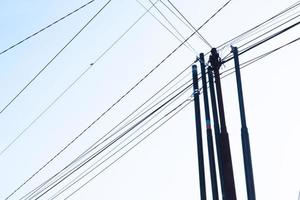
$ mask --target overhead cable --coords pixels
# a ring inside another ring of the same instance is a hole
[[[102,6],[98,12],[82,27],[67,43],[64,47],[60,49],[50,61],[36,74],[34,76],[16,95],[10,100],[8,104],[7,104],[1,109],[0,114],[4,112],[19,96],[20,95],[29,87],[40,74],[42,74],[43,71],[60,55],[78,36],[98,15],[107,7],[112,0],[108,0],[103,7]]]
[[[26,37],[20,41],[1,51],[0,54],[1,55],[14,48],[26,41],[32,38],[42,32],[65,19],[81,10],[94,2],[96,0],[92,0],[90,1],[76,9],[62,17],[48,25],[44,27],[30,35]]]

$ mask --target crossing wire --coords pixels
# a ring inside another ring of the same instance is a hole
[[[160,24],[171,34],[181,43],[183,41],[174,33],[161,21],[151,12],[149,12],[154,19]],[[190,45],[188,46],[189,45],[185,45],[187,48],[188,49],[194,54],[195,53],[197,54],[196,50]],[[146,10],[147,10],[147,9],[144,4],[143,4],[138,0],[135,1],[140,5]]]
[[[300,39],[300,37],[299,37],[295,39],[278,47],[260,55],[245,62],[240,64],[240,68],[242,69],[262,59],[269,55],[270,55],[290,45],[299,41]],[[224,78],[230,75],[235,72],[235,68],[233,67],[223,71],[222,71],[220,75],[225,74],[222,78]]]
[[[284,19],[279,21],[279,22],[283,22],[282,23],[263,33],[248,41],[239,46],[239,48],[243,47],[256,40],[264,36],[281,27],[294,20],[300,16],[298,13],[300,12],[299,10],[298,12]],[[229,57],[231,53],[229,53],[222,59],[224,60],[228,58]],[[271,25],[272,26],[277,24],[277,23],[277,22]],[[293,15],[298,14],[295,16]],[[266,28],[271,28],[269,27],[268,27]],[[290,18],[291,17],[293,18]],[[285,20],[287,21],[284,21]]]
[[[275,33],[259,41],[254,44],[253,44],[250,46],[241,50],[239,54],[240,55],[241,55],[249,51],[254,48],[255,48],[268,41],[278,36],[295,27],[300,24],[300,21],[299,21],[295,23]],[[233,59],[233,56],[229,58],[222,61],[222,63],[225,63]]]
[[[68,172],[63,177],[44,189],[40,192],[31,197],[26,199],[34,199],[32,198],[38,199],[44,195],[63,181],[71,175],[80,169],[88,163],[106,150],[129,133],[131,131],[141,124],[143,122],[159,111],[181,95],[187,89],[183,90],[182,90],[175,95],[173,96],[153,111],[149,114],[148,114],[132,126],[130,127],[120,135],[115,138],[103,147],[97,151],[87,158],[74,168],[72,169]],[[37,197],[37,198],[34,197],[38,196]]]
[[[75,38],[77,38],[80,33],[99,15],[109,4],[112,0],[108,0],[103,7],[102,6],[98,12],[82,27],[67,43],[63,48],[59,50],[56,54],[41,70],[27,83],[9,102],[9,103],[4,106],[5,107],[1,109],[0,114],[4,112],[19,96],[20,95],[29,87],[40,74],[42,74],[43,71],[48,68],[48,67],[63,51],[73,42]]]
[[[53,106],[81,79],[86,73],[92,69],[94,65],[108,53],[117,43],[121,41],[128,32],[147,14],[152,7],[152,6],[144,12],[130,27],[126,29],[126,31],[117,38],[101,55],[99,55],[95,61],[89,65],[89,67],[84,70],[79,76],[75,78],[75,80],[60,93],[44,110],[35,118],[30,122],[28,126],[27,126],[10,142],[5,148],[1,150],[0,155],[0,156],[6,152],[18,139],[36,123],[44,114],[48,112],[49,109]]]
[[[269,55],[279,50],[296,42],[300,40],[300,37],[297,38],[283,45],[272,50],[257,57],[245,62],[241,64],[241,69],[246,67]],[[99,175],[102,173],[113,164],[119,160],[121,158],[117,158],[116,160],[112,162],[113,163],[109,165],[102,170],[97,174],[87,181],[87,182],[82,185],[64,199],[67,199],[73,195],[80,190],[94,179]],[[102,162],[99,164],[102,164],[109,159],[109,158],[117,153],[126,147],[124,146],[108,158],[106,159]],[[230,73],[223,76],[220,78],[222,79],[234,73],[235,72],[230,72]],[[235,69],[233,68],[227,70],[222,72],[221,74],[223,74],[229,71]],[[126,145],[132,142],[132,139],[130,142],[126,144]],[[131,147],[126,153],[132,149]],[[150,133],[151,135],[155,130]],[[76,183],[77,181],[73,183],[72,184],[72,185]],[[146,139],[147,135],[143,140]],[[51,200],[53,199],[55,198],[51,198]],[[62,191],[65,191],[65,187],[64,190]],[[185,106],[187,106],[186,104]],[[57,197],[56,195],[55,197]]]
[[[192,28],[193,30],[197,32],[197,34],[203,42],[209,46],[211,48],[213,48],[211,44],[198,32],[200,31],[196,31],[196,29],[191,23],[179,10],[170,0],[167,0],[169,3],[179,14]],[[163,3],[167,8],[169,7],[167,5]],[[230,2],[229,0],[228,4]],[[176,14],[175,16],[177,16]]]
[[[300,37],[299,37],[279,47],[272,50],[257,57],[245,62],[246,63],[241,64],[241,69],[252,64],[257,61],[279,50],[300,40]],[[92,178],[80,187],[77,189],[67,197],[73,196],[72,195],[77,192],[81,189],[88,183],[97,176],[100,174],[98,174]],[[222,72],[221,74],[223,74],[235,68],[232,68]],[[124,146],[112,155],[111,156],[115,155],[118,152],[122,150],[125,146]],[[235,72],[232,72],[224,76],[222,76],[222,79],[233,73]],[[110,158],[111,157],[109,157],[99,164],[102,164]],[[71,184],[73,185],[78,182],[78,180],[74,182]],[[67,189],[65,188],[62,190],[64,191]],[[83,178],[81,177],[79,180],[80,180]],[[104,170],[107,169],[106,167]],[[129,144],[131,142],[130,140]],[[118,160],[117,158],[116,162]],[[60,193],[62,192],[61,190]],[[50,198],[53,199],[55,198]],[[57,197],[56,195],[55,197]],[[102,174],[102,171],[101,172]]]
[[[140,144],[152,134],[161,127],[167,122],[171,119],[181,111],[189,105],[191,101],[189,101],[189,102],[176,112],[168,118],[161,124],[148,134],[137,143],[129,149],[122,154],[120,156],[107,166],[95,175],[73,192],[65,198],[65,200],[68,199],[83,188],[84,187],[98,176],[103,173],[103,172],[114,164],[127,154],[132,150],[138,145]],[[176,107],[172,112],[179,108],[177,107]],[[171,113],[171,112],[167,114],[168,115],[172,114]]]
[[[105,141],[113,136],[120,131],[125,128],[133,122],[149,111],[156,106],[160,104],[160,102],[161,102],[167,99],[170,95],[168,95],[168,96],[164,98],[157,103],[149,109],[136,117],[114,133],[103,141],[102,142],[103,139],[117,127],[121,124],[120,123],[115,126],[107,133],[103,136],[97,141],[93,144],[86,150],[73,161],[68,165],[60,171],[46,181],[36,188],[28,193],[20,199],[23,199],[30,195],[31,195],[41,188],[50,181],[61,173],[66,170],[76,162],[78,162],[78,160],[83,158],[86,155],[91,152],[105,142]],[[185,91],[192,86],[191,85],[190,83],[189,86],[187,86],[178,93],[176,98],[180,97],[184,91]],[[183,86],[187,85],[189,81],[187,82],[175,90],[176,91],[180,90]],[[123,122],[133,114],[137,109],[136,110],[124,119],[121,123]],[[100,142],[101,141],[102,141],[100,144],[96,144]],[[146,100],[149,101],[150,99]]]
[[[157,6],[155,6],[151,0],[149,0],[149,1],[159,13],[168,23],[175,31],[184,41],[185,38],[179,31],[172,23],[161,11]],[[186,42],[186,45],[188,45],[190,49],[191,48],[193,50],[196,55],[198,55],[197,51],[193,48],[189,42]]]
[[[216,48],[219,50],[221,50],[226,47],[232,44],[236,41],[243,37],[246,37],[248,33],[249,34],[250,34],[254,31],[262,27],[276,19],[280,17],[281,16],[285,15],[290,12],[294,9],[298,7],[300,5],[300,1],[297,1],[297,2],[280,12],[268,19],[257,25],[246,31],[231,39],[223,43]]]
[[[107,53],[136,25],[149,11],[152,7],[150,7],[147,11],[142,14],[121,36],[111,44],[112,45],[108,48],[99,56],[97,58],[94,62],[90,64],[90,66],[79,75],[62,93],[51,103],[24,129],[17,136],[14,140],[1,151],[0,156],[22,136],[30,127],[34,124],[54,105],[58,102],[58,100],[62,98],[79,80]],[[71,145],[80,137],[87,131],[85,130],[82,132],[76,137],[71,141],[62,149],[49,160],[31,176],[14,190],[11,194],[6,197],[6,199],[8,199],[24,186],[27,183],[39,173],[47,166],[57,157],[63,152]],[[112,106],[103,113],[101,115],[98,119],[97,121],[104,116],[105,116],[108,111],[118,103],[116,101]]]
[[[48,25],[44,27],[39,30],[28,36],[16,43],[5,49],[0,52],[0,56],[1,55],[23,43],[28,40],[36,36],[40,33],[46,30],[56,24],[60,22],[74,14],[91,4],[96,0],[92,0],[90,1],[76,9],[62,17]]]
[[[231,0],[227,2],[222,6],[211,16],[194,32],[179,45],[171,52],[160,62],[141,79],[134,85],[123,95],[115,102],[103,113],[97,118],[87,127],[69,143],[48,161],[38,170],[24,182],[7,197],[4,199],[6,200],[12,196],[14,194],[27,183],[41,171],[47,166],[57,157],[63,152],[80,137],[98,121],[108,112],[123,99],[130,93],[139,85],[149,76],[158,68],[169,58],[194,35],[209,22],[222,10],[228,5]],[[97,58],[95,62],[91,64],[91,66],[95,64],[99,59],[101,59],[102,55]]]

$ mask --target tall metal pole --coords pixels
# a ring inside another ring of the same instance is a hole
[[[224,178],[224,174],[222,166],[221,150],[220,139],[220,134],[219,121],[217,105],[216,101],[214,81],[213,78],[213,73],[211,68],[208,68],[208,72],[209,84],[210,94],[211,100],[212,110],[214,125],[214,129],[216,144],[217,154],[218,160],[219,172],[221,187],[223,200],[225,200]]]
[[[252,166],[251,153],[249,137],[248,130],[246,122],[243,94],[241,78],[240,71],[240,67],[239,60],[238,51],[237,47],[232,47],[232,52],[234,57],[235,69],[236,78],[238,95],[240,112],[241,124],[241,135],[243,152],[244,164],[246,183],[248,200],[256,200],[253,172]]]
[[[199,176],[200,192],[201,200],[206,200],[206,193],[205,174],[204,164],[203,153],[203,144],[202,139],[201,120],[200,112],[199,95],[198,77],[197,66],[193,64],[192,69],[193,82],[194,100],[195,113],[196,131],[197,141],[198,161]]]
[[[215,160],[214,153],[214,149],[212,133],[211,124],[210,113],[208,99],[207,85],[206,72],[206,67],[205,62],[204,55],[202,52],[199,59],[201,68],[203,94],[204,102],[205,113],[206,125],[207,139],[209,158],[210,173],[211,179],[211,183],[213,200],[219,200],[218,189],[216,174]]]
[[[224,171],[223,175],[224,179],[225,200],[236,200],[236,194],[235,187],[233,170],[231,156],[231,155],[228,132],[227,132],[225,116],[224,109],[222,93],[219,69],[221,65],[220,57],[215,48],[214,47],[211,51],[210,62],[212,66],[215,76],[216,88],[219,113],[221,128],[220,141],[221,149],[222,167]]]

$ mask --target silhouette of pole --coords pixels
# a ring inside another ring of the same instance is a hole
[[[224,192],[225,200],[236,200],[236,194],[235,187],[233,170],[231,156],[229,138],[226,126],[226,123],[224,109],[222,93],[219,69],[221,65],[221,60],[217,51],[214,47],[211,51],[210,59],[209,60],[212,66],[214,72],[216,85],[216,89],[220,120],[221,128],[220,140],[221,154],[221,159],[223,172],[224,184]]]
[[[203,53],[201,53],[199,59],[201,68],[202,84],[203,95],[205,112],[206,126],[207,139],[209,158],[210,173],[211,179],[211,183],[213,200],[219,200],[218,189],[216,174],[215,160],[214,153],[214,149],[212,133],[211,124],[210,113],[208,99],[207,85],[206,72],[206,67]]]
[[[197,141],[198,161],[199,179],[201,200],[206,200],[206,194],[205,175],[204,163],[203,154],[203,144],[202,139],[201,120],[200,110],[199,95],[198,77],[197,66],[195,65],[192,66],[193,86],[194,101],[195,113],[196,131]]]
[[[234,59],[235,66],[235,70],[237,86],[238,95],[240,112],[241,124],[241,134],[243,153],[244,164],[246,183],[248,200],[254,200],[256,199],[254,182],[252,165],[251,154],[250,144],[248,130],[246,123],[245,109],[244,106],[243,94],[241,78],[240,71],[240,66],[239,61],[238,50],[236,47],[232,47],[232,51]]]
[[[211,68],[208,68],[208,72],[209,84],[210,94],[211,100],[212,110],[214,125],[214,130],[215,136],[218,161],[219,171],[220,180],[222,193],[222,199],[225,200],[225,199],[224,178],[222,164],[221,152],[220,137],[220,133],[219,122],[218,111],[217,106],[214,86],[213,73]]]

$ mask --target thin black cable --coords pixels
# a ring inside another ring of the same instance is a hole
[[[89,148],[63,169],[64,170],[71,166],[77,161],[90,152],[102,144],[108,139],[110,138],[118,132],[122,130],[122,128],[116,132],[111,136],[110,136],[103,141],[99,144],[96,143],[98,143],[110,133],[123,122],[130,116],[135,113],[138,109],[137,109],[133,112],[121,122],[112,129],[107,133],[103,136],[97,141]],[[141,114],[133,120],[130,121],[132,122],[127,123],[127,124],[124,128],[139,117],[146,113],[148,111],[155,107],[156,105],[160,104],[160,102],[164,101],[166,98],[170,96],[169,94],[168,96],[163,99],[157,103],[149,109]],[[22,200],[23,199],[27,196],[30,195],[37,190],[37,188],[32,191],[31,191],[24,196],[23,196]],[[42,187],[50,181],[53,177],[51,179],[41,184],[38,188],[38,189]],[[177,78],[175,77],[166,85],[162,88],[161,87],[160,91],[164,89],[168,84]],[[143,103],[145,104],[158,93],[160,92],[158,90],[158,92],[145,102]],[[181,91],[181,92],[185,92],[183,91],[186,90],[192,85],[190,83],[190,85]],[[188,83],[187,81],[186,83],[179,87],[176,91],[178,90]],[[55,176],[59,175],[58,174],[58,173],[54,175]],[[180,73],[182,73],[186,70],[185,68],[185,70]],[[140,108],[142,105],[139,107]],[[61,173],[60,171],[59,173]]]
[[[162,22],[153,14],[151,13],[153,12],[149,12],[154,19],[160,24],[171,34],[181,43],[183,41],[174,33]],[[197,52],[196,51],[190,44],[189,46],[185,45],[193,54]],[[148,9],[138,0],[135,1],[140,5],[146,10]]]
[[[259,24],[248,30],[229,40],[218,46],[217,49],[220,49],[221,47],[225,48],[224,47],[241,37],[266,24],[280,16],[287,13],[288,12],[300,5],[300,1],[297,1],[296,3],[292,5],[275,15]]]
[[[107,166],[94,176],[81,186],[65,198],[65,200],[69,198],[85,186],[98,176],[104,172],[107,169],[123,157],[138,145],[152,134],[167,122],[172,118],[186,107],[188,106],[191,101],[189,101],[186,105],[172,115],[165,121],[152,131],[148,134],[141,140],[125,152],[110,164]]]
[[[252,45],[240,51],[239,55],[241,55],[254,48],[272,39],[293,28],[300,24],[300,21],[299,21],[288,27],[275,33],[270,36],[267,36],[269,37],[263,39]],[[233,57],[231,57],[227,59],[223,61],[221,62],[224,63],[225,63],[233,59]]]
[[[15,97],[13,97],[7,105],[6,104],[2,110],[1,108],[0,114],[8,108],[18,97],[27,87],[31,85],[31,84],[46,68],[62,53],[77,36],[93,21],[104,9],[112,0],[110,0],[102,7],[101,8],[79,31],[73,36],[71,40],[69,40],[65,46],[60,50],[59,51],[36,75],[20,90]]]
[[[213,48],[211,44],[201,35],[191,23],[182,13],[183,12],[180,12],[178,8],[169,0],[167,0],[169,3],[180,15],[192,28],[195,32],[196,31],[198,36],[199,36],[201,40],[211,48]]]
[[[5,148],[1,150],[0,155],[0,156],[4,153],[30,128],[46,113],[47,113],[50,108],[57,103],[57,101],[63,97],[88,71],[90,71],[95,64],[105,55],[131,30],[149,11],[152,7],[152,6],[144,12],[129,28],[108,47],[101,55],[96,58],[94,62],[90,64],[88,68],[83,71],[78,77],[55,98],[39,115],[31,121],[29,125],[24,128]]]
[[[239,46],[239,48],[241,48],[256,40],[269,33],[286,24],[299,17],[300,15],[299,13],[298,15],[294,17],[279,25],[275,27],[260,35],[245,43]]]
[[[104,115],[108,112],[117,104],[130,93],[139,85],[151,74],[168,59],[172,55],[187,41],[197,32],[195,31],[170,53],[157,65],[151,70],[141,79],[124,94],[103,113],[86,128],[77,136],[66,146],[61,150],[45,164],[36,172],[29,178],[23,183],[11,194],[5,199],[7,199],[11,196],[22,187],[35,176],[42,170],[57,157],[64,151],[81,136],[90,128]],[[222,10],[228,5],[231,0],[227,2],[221,7],[210,17],[196,30],[198,31],[203,27],[212,19]],[[101,54],[101,56],[97,58],[95,62],[97,62],[102,56]],[[94,63],[90,64],[94,66]]]
[[[50,24],[44,27],[30,35],[26,37],[20,41],[1,51],[0,54],[0,55],[3,54],[19,45],[35,36],[49,28],[61,21],[76,13],[77,12],[86,7],[95,1],[96,0],[92,0],[90,1],[76,9],[66,15],[62,17]]]
[[[263,54],[253,59],[251,59],[251,62],[247,61],[245,63],[241,64],[241,69],[252,64],[257,61],[285,47],[300,40],[300,37],[297,38],[273,50]],[[71,196],[77,192],[81,189],[100,174],[114,163],[118,161],[121,158],[118,158],[111,164],[105,168],[97,174],[84,184],[80,187],[77,189],[66,198],[65,199],[69,198]],[[235,72],[231,72],[231,73],[226,75],[222,77],[222,79],[228,76]],[[225,71],[221,73],[225,73]],[[131,150],[130,148],[129,152]],[[225,70],[228,71],[230,70]],[[234,69],[233,67],[232,69]]]
[[[278,21],[281,22],[282,22],[282,23],[265,32],[258,36],[254,38],[249,41],[248,41],[238,47],[241,48],[254,41],[269,33],[270,33],[275,30],[292,21],[300,16],[300,14],[297,15],[291,18],[284,22],[281,21],[283,20]],[[223,59],[224,60],[226,60],[231,54],[231,52],[227,54]],[[274,24],[278,24],[276,23],[275,23],[270,26],[273,26]],[[290,15],[288,18],[291,17]],[[284,20],[287,19],[286,17]],[[267,28],[269,28],[268,26]]]
[[[157,6],[155,6],[151,0],[149,0],[149,1],[159,13],[167,22],[175,31],[184,41],[185,38],[184,37],[179,31],[172,23],[161,11]],[[194,52],[197,56],[198,55],[197,51],[193,48],[189,42],[186,42],[185,46],[186,45],[190,47],[188,48],[191,48]]]
[[[290,45],[300,40],[300,37],[297,38],[276,48],[272,50],[262,54],[249,60],[245,62],[240,64],[240,69],[242,69],[262,59],[269,55],[274,53],[281,49]],[[233,67],[231,68],[226,70],[222,72],[221,73],[220,75],[225,74],[223,77],[221,78],[224,78],[228,76],[233,73],[235,68]],[[226,72],[230,72],[230,73],[226,74],[224,73],[228,73]],[[231,72],[229,71],[232,71],[233,69],[233,72]]]
[[[117,141],[124,137],[129,132],[131,131],[138,126],[147,119],[153,115],[165,106],[167,105],[174,99],[182,93],[179,92],[163,104],[147,115],[138,122],[133,125],[120,135],[115,138],[102,148],[93,154],[74,169],[72,169],[70,173],[69,173],[60,180],[50,187],[45,191],[39,195],[36,199],[38,199],[44,195],[59,184],[67,178],[72,174],[74,173],[84,166],[93,159],[101,153],[107,149]]]
[[[51,200],[55,199],[58,196],[75,184],[81,180],[86,176],[92,172],[97,168],[101,166],[107,160],[106,158],[103,162],[102,160],[113,152],[117,149],[124,143],[127,141],[142,128],[148,123],[160,114],[163,110],[162,110],[147,121],[144,125],[140,127],[135,131],[129,135],[122,141],[114,147],[108,152],[99,159],[96,162],[83,172],[77,176],[70,182],[66,185],[60,190],[53,195],[50,199]],[[147,128],[147,129],[142,132],[143,133],[144,133],[151,128],[162,119],[158,120]],[[125,146],[132,142],[135,139],[133,139],[112,155],[109,157],[111,157],[124,148],[125,148]],[[99,162],[102,161],[101,163]]]
[[[99,144],[97,144],[100,141],[98,140],[97,142],[92,145],[73,161],[57,173],[45,182],[41,184],[38,188],[40,188],[42,187],[55,177],[60,174],[75,162],[82,158],[85,155],[89,153],[93,150],[100,146],[100,145],[104,143],[104,141],[103,141]],[[173,101],[175,99],[179,97],[193,85],[191,84],[190,84],[187,86],[171,98],[168,102]],[[178,88],[176,89],[178,90],[189,83],[191,81],[188,81]],[[150,111],[151,108],[145,112],[139,116],[134,119],[135,120],[142,116],[144,114],[148,111]],[[103,136],[102,136],[100,140],[102,139],[112,131],[116,126],[114,128]],[[120,131],[126,127],[123,127],[123,128],[114,133],[113,135],[108,138],[110,138]],[[172,95],[168,95],[168,96],[156,104],[157,105],[161,102],[165,100],[168,97]],[[26,194],[22,199],[26,196],[32,194]],[[132,120],[130,123],[133,122]],[[155,104],[154,106],[152,108],[154,108]],[[107,140],[106,138],[105,142]],[[31,193],[33,192],[28,192]],[[166,104],[167,102],[166,103],[163,104]],[[97,145],[95,145],[96,143]],[[95,153],[94,154],[95,156]]]
[[[262,58],[281,49],[282,48],[287,46],[299,40],[300,40],[300,36],[299,38],[297,38],[273,50],[259,56],[255,58],[250,60],[250,63],[249,62],[249,61],[245,62],[246,63],[248,64],[244,65],[244,63],[240,66],[245,65],[244,66],[240,68],[243,68],[253,63],[254,63],[253,60],[255,60],[255,62]],[[231,72],[231,73],[224,76],[221,78],[224,78],[229,75],[235,72]],[[118,152],[125,147],[125,146],[123,147],[115,153],[112,156],[116,154]],[[228,70],[227,70],[223,72],[222,73],[222,74],[226,72],[227,71],[232,70],[230,69]],[[72,184],[72,185],[78,182],[77,180],[76,182]],[[75,192],[76,192],[79,190],[77,189]],[[91,182],[89,181],[87,182],[86,183]],[[108,160],[107,158],[105,161]],[[82,186],[87,185],[85,184]],[[101,165],[103,163],[102,161]],[[234,69],[233,67],[232,69]],[[81,186],[80,188],[82,188]]]

